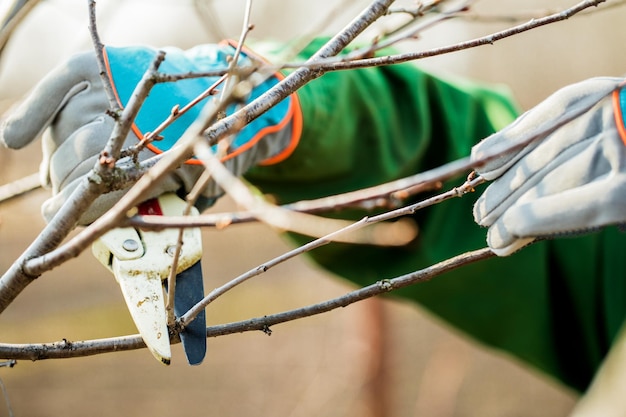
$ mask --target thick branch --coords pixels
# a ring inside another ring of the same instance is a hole
[[[111,178],[114,165],[107,159],[119,154],[122,144],[139,109],[154,82],[151,80],[150,73],[155,73],[163,59],[163,55],[158,55],[148,72],[137,86],[128,105],[124,110],[120,119],[116,124],[100,160],[96,163],[93,169],[78,185],[69,198],[31,245],[27,249],[12,265],[10,269],[0,278],[0,313],[36,278],[51,267],[42,267],[41,264],[46,254],[54,250],[68,235],[75,227],[80,217],[89,207],[95,199],[110,189],[108,182]],[[65,254],[65,261],[76,256],[81,252],[69,252]]]
[[[31,274],[40,274],[72,258],[85,249],[96,239],[123,220],[127,211],[141,202],[141,198],[170,172],[191,156],[193,144],[205,129],[208,120],[212,119],[204,113],[185,133],[177,143],[176,147],[164,154],[157,164],[144,175],[114,207],[81,232],[69,243],[43,256],[39,253],[34,255],[39,258],[29,260],[26,266]],[[204,136],[212,143],[225,136],[236,131],[238,127],[256,118],[286,97],[322,73],[305,68],[301,68],[292,73],[274,87],[232,115],[220,120],[209,128]],[[386,12],[388,6],[393,3],[393,0],[377,0],[345,29],[329,41],[312,57],[311,61],[331,56],[338,53],[350,43],[355,37]],[[0,312],[3,305],[0,298]]]

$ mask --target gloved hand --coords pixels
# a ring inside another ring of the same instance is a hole
[[[474,218],[478,224],[488,227],[487,243],[497,255],[505,256],[540,238],[579,233],[612,224],[626,223],[626,128],[623,116],[626,112],[626,89],[622,88],[625,80],[621,78],[594,78],[563,88],[523,115],[507,127],[482,141],[471,150],[473,161],[516,143],[522,143],[535,136],[539,139],[517,150],[507,152],[475,170],[486,179],[493,180],[474,205]]]
[[[27,145],[43,132],[44,159],[41,166],[42,184],[51,186],[53,195],[42,207],[44,218],[49,221],[69,197],[79,182],[94,166],[115,125],[113,119],[106,114],[108,103],[94,53],[83,53],[73,57],[52,72],[38,84],[26,99],[0,126],[0,139],[7,147],[18,149]],[[253,165],[265,161],[276,162],[287,157],[298,141],[301,126],[299,105],[296,96],[291,96],[245,127],[235,136],[224,162],[233,173],[240,175]],[[198,78],[156,85],[143,105],[125,142],[124,147],[135,145],[144,134],[152,131],[164,121],[175,105],[183,107],[214,83],[218,78]],[[122,106],[126,104],[132,92],[157,53],[156,49],[145,47],[112,48],[108,46],[105,50],[109,77],[112,81],[118,100]],[[234,54],[235,48],[227,44],[199,46],[187,51],[165,47],[166,57],[159,70],[163,73],[182,74],[189,72],[204,72],[227,68],[229,57]],[[146,199],[152,198],[167,192],[188,192],[204,168],[192,159],[165,178]],[[138,154],[141,161],[171,148],[203,108],[201,103],[177,120],[161,133],[162,140],[155,142]],[[101,195],[80,219],[80,224],[89,224],[112,206],[126,190],[120,190]],[[223,192],[213,183],[207,186],[198,205],[201,210],[212,204]],[[276,74],[254,88],[248,100],[254,99],[279,81],[280,75]],[[249,64],[254,55],[246,53],[237,61],[242,65]],[[117,164],[131,163],[122,159]],[[232,105],[226,113],[234,111]]]

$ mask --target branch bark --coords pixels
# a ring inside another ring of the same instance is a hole
[[[283,323],[328,312],[379,295],[404,287],[427,281],[445,272],[479,261],[495,256],[488,247],[462,254],[415,272],[390,279],[386,279],[327,301],[284,312],[231,323],[207,327],[207,337],[214,337],[251,331],[258,331],[269,332],[271,327]],[[146,347],[139,335],[112,338],[74,342],[66,340],[52,343],[36,344],[0,344],[0,357],[8,359],[25,360],[37,360],[66,358],[90,356],[105,353],[140,349]]]
[[[313,69],[320,71],[334,71],[396,64],[423,59],[477,47],[487,45],[491,45],[500,40],[543,26],[565,20],[586,9],[597,6],[607,0],[585,0],[570,8],[538,19],[532,19],[528,22],[486,36],[444,47],[431,49],[426,51],[406,53],[372,58],[361,58],[365,53],[361,50],[357,50],[345,56],[314,63],[290,63],[284,64],[282,68],[292,68],[308,65]]]
[[[232,115],[222,119],[207,129],[208,120],[213,118],[214,114],[203,114],[185,133],[177,143],[177,147],[164,154],[159,160],[114,207],[88,227],[83,230],[73,239],[71,244],[52,250],[56,245],[48,247],[49,251],[37,251],[22,259],[17,271],[11,270],[0,280],[0,284],[6,282],[12,285],[12,278],[21,270],[27,271],[26,285],[36,276],[74,257],[109,229],[118,225],[124,218],[127,211],[141,202],[141,197],[173,169],[180,165],[191,156],[194,143],[200,136],[213,143],[230,133],[234,133],[239,126],[249,122],[307,83],[322,74],[307,68],[302,68],[293,72],[274,87]],[[379,17],[383,15],[393,0],[377,0],[347,27],[323,46],[310,60],[313,61],[331,56],[340,52],[357,36]],[[0,313],[18,293],[3,298],[3,286],[0,285]]]
[[[204,144],[212,144],[254,119],[307,83],[330,71],[406,62],[487,44],[548,24],[564,20],[583,10],[602,3],[607,0],[586,0],[569,9],[487,36],[447,47],[421,52],[361,60],[362,50],[341,59],[332,58],[346,47],[359,34],[387,11],[393,0],[377,0],[347,27],[332,39],[305,63],[285,65],[298,68],[276,86],[232,115],[209,126],[216,113],[214,108],[206,108],[202,115],[187,131],[172,151],[144,163],[143,167],[151,167],[146,173],[115,207],[64,245],[58,246],[73,228],[79,215],[95,198],[108,189],[106,164],[98,164],[89,177],[82,183],[56,217],[0,280],[0,313],[4,310],[26,286],[42,273],[76,256],[110,228],[123,224],[148,225],[148,219],[127,221],[126,212],[142,201],[142,197],[157,182],[191,156],[193,147],[200,141]],[[207,335],[211,337],[250,330],[267,330],[272,325],[332,310],[392,290],[428,280],[437,275],[452,269],[493,256],[488,248],[464,254],[417,272],[377,283],[326,302],[278,314],[207,328]],[[475,161],[465,158],[451,162],[433,170],[350,194],[331,197],[332,204],[347,205],[360,201],[368,201],[378,196],[388,196],[396,192],[416,186],[441,182],[467,172],[506,152],[525,146],[537,137],[531,137],[506,149],[499,149]],[[138,335],[93,341],[79,342],[62,341],[50,344],[30,345],[12,345],[0,344],[0,357],[35,360],[39,359],[84,356],[108,352],[142,348],[144,344]],[[119,153],[122,140],[133,119],[133,113],[152,84],[163,80],[156,71],[157,61],[153,72],[147,73],[136,102],[130,103],[106,148],[106,154],[115,159]],[[420,207],[415,205],[362,220],[352,227],[357,228],[370,221],[377,221],[412,212]],[[310,245],[299,248],[258,268],[259,273],[284,260],[324,243],[323,238]],[[201,218],[165,219],[157,227],[206,225]],[[183,323],[218,296],[230,289],[225,287],[209,295],[205,301],[182,319]],[[252,271],[228,283],[231,287],[258,273]],[[238,219],[236,215],[230,217],[229,222]],[[99,40],[94,40],[97,49],[100,45]]]

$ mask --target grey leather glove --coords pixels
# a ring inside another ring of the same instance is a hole
[[[497,255],[506,256],[540,238],[580,233],[607,225],[626,223],[626,129],[623,116],[626,106],[626,90],[620,88],[625,83],[623,78],[594,78],[563,88],[538,105],[521,116],[509,126],[482,141],[472,149],[472,159],[477,160],[486,155],[515,143],[522,143],[533,137],[540,138],[518,150],[508,152],[475,170],[486,179],[494,180],[475,203],[474,218],[477,223],[488,228],[487,243]]]
[[[94,53],[82,53],[73,57],[45,77],[24,101],[0,125],[0,140],[9,148],[18,149],[24,147],[43,133],[43,161],[40,169],[43,184],[51,186],[53,196],[42,205],[43,218],[49,221],[69,197],[79,182],[94,166],[115,125],[113,119],[106,114],[108,103]],[[285,150],[292,150],[299,137],[299,106],[296,97],[290,97],[240,131],[236,136],[224,162],[233,173],[240,175],[253,165],[268,159],[276,161],[286,157]],[[135,145],[141,136],[159,126],[175,105],[184,106],[215,82],[216,78],[203,78],[156,85],[143,106],[125,142],[125,147]],[[134,87],[150,64],[158,50],[146,47],[106,48],[108,75],[112,80],[121,106],[125,105]],[[232,45],[200,45],[190,50],[166,49],[166,58],[160,68],[161,72],[178,74],[227,68],[229,58],[235,50]],[[188,192],[204,169],[192,160],[165,178],[146,199],[152,198],[167,192]],[[201,105],[181,118],[163,132],[164,139],[139,152],[139,161],[144,160],[170,148],[199,113]],[[112,206],[126,190],[110,192],[99,197],[80,219],[80,224],[89,224]],[[198,208],[202,210],[213,203],[223,192],[212,182],[205,189]],[[279,81],[280,74],[276,74],[253,89],[250,100],[259,95]],[[245,54],[238,62],[245,62],[251,58]],[[117,164],[131,163],[122,159]]]

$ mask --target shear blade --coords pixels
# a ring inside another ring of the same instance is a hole
[[[118,274],[117,278],[130,313],[137,328],[148,348],[156,359],[165,364],[169,364],[171,360],[171,351],[164,303],[162,295],[161,277],[154,277],[123,274]]]
[[[190,309],[204,298],[203,281],[203,276],[200,260],[194,264],[194,265],[178,274],[176,280],[175,297],[174,295],[175,306],[174,311],[177,317],[181,317]],[[206,353],[206,316],[205,311],[201,311],[187,326],[180,334],[181,340],[189,365],[199,365],[203,360]]]

